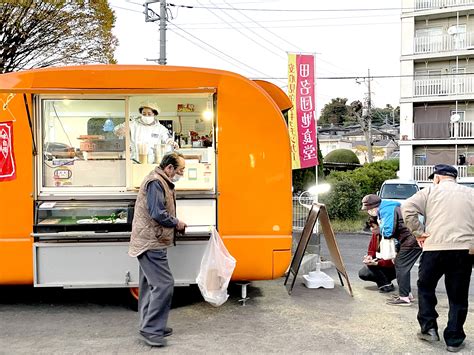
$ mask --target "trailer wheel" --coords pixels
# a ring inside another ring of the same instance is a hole
[[[139,292],[139,288],[129,288],[129,295],[128,297],[129,301],[128,303],[130,308],[135,311],[138,311],[138,304]]]

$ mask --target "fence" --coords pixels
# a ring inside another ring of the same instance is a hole
[[[308,214],[310,210],[301,204],[312,206],[311,205],[313,202],[313,197],[309,196],[305,197],[293,196],[293,231],[302,231]]]

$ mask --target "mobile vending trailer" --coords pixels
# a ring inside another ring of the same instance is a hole
[[[159,120],[170,130],[186,160],[185,177],[177,183],[177,215],[189,225],[186,232],[169,251],[169,260],[177,285],[195,283],[204,249],[210,234],[210,227],[216,227],[227,248],[237,261],[233,280],[255,280],[276,278],[282,276],[290,262],[292,218],[290,145],[286,125],[281,112],[292,107],[288,97],[273,84],[249,80],[239,75],[224,71],[186,67],[98,65],[41,69],[0,75],[0,135],[4,149],[0,155],[0,164],[13,164],[14,175],[0,176],[0,284],[29,284],[58,287],[136,287],[138,283],[138,262],[127,254],[136,193],[143,177],[157,165],[166,149],[160,145],[149,148],[147,157],[138,161],[131,156],[130,125],[142,102],[154,102],[160,106]],[[123,137],[115,136],[113,128],[121,124],[128,130]]]

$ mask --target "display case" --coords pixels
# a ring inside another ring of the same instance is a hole
[[[41,237],[44,233],[50,235],[55,233],[62,237],[75,235],[80,236],[99,234],[104,236],[108,233],[115,232],[130,232],[133,215],[134,201],[38,201],[35,206],[35,215],[34,232],[37,237]],[[91,232],[89,234],[81,232]]]

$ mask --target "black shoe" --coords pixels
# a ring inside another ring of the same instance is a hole
[[[149,345],[155,347],[163,347],[167,345],[167,342],[165,338],[157,335],[153,335],[141,332],[140,333],[140,334],[143,340]]]
[[[432,328],[425,332],[421,332],[417,333],[418,338],[429,342],[433,342],[441,340],[440,339],[437,330],[433,328]]]
[[[173,334],[173,329],[169,327],[166,327],[164,331],[164,337],[167,337]]]
[[[384,286],[383,286],[379,288],[379,292],[384,293],[386,293],[391,292],[395,290],[395,286],[392,284]]]
[[[464,348],[464,343],[462,343],[458,346],[449,346],[449,344],[446,348],[447,351],[450,352],[458,352]]]

